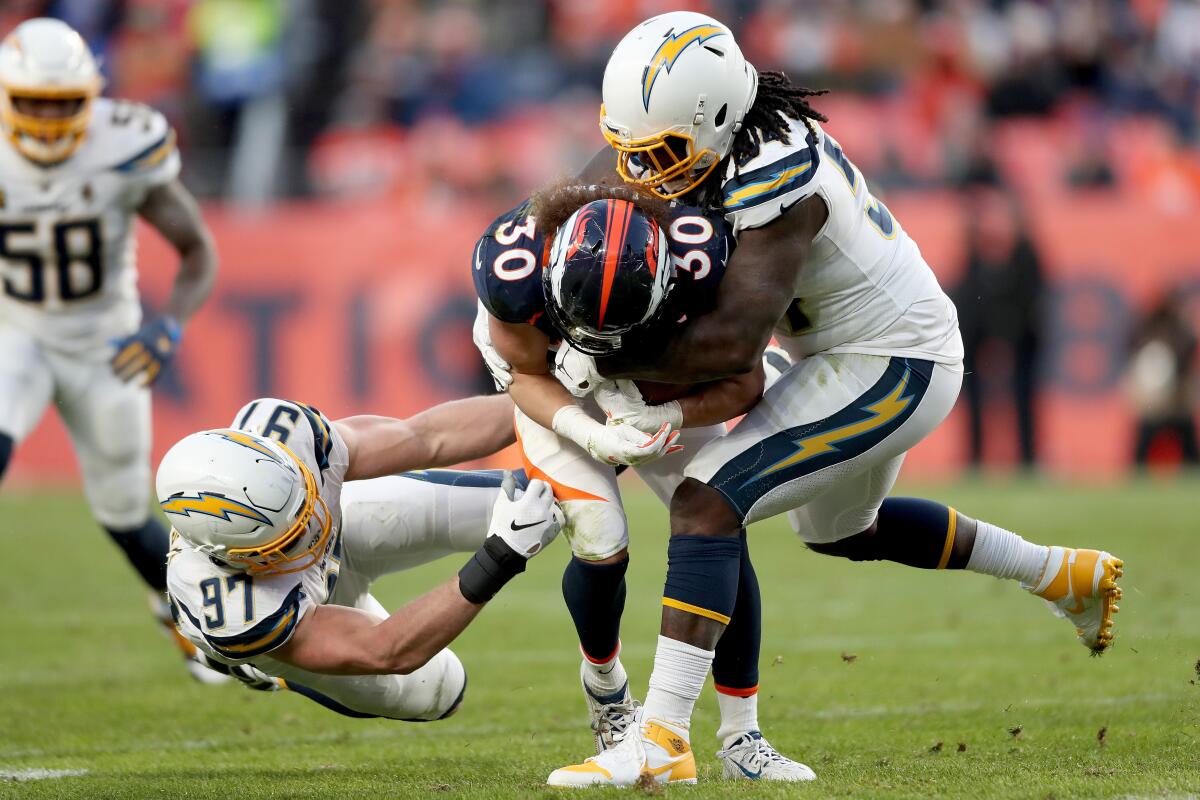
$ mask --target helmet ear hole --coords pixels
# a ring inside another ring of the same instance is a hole
[[[728,108],[728,104],[726,103],[721,106],[714,118],[714,127],[720,128],[724,123],[726,119]]]

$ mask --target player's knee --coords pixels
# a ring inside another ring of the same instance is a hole
[[[435,721],[445,719],[454,714],[461,706],[464,700],[467,684],[467,676],[465,668],[458,657],[451,651],[447,649],[441,652],[418,672],[417,678],[422,688],[418,693],[420,697],[417,704],[426,706],[422,711],[406,718],[416,721]]]
[[[839,540],[827,542],[810,542],[806,545],[815,552],[827,555],[839,557],[858,562],[883,560],[885,556],[880,552],[879,544],[875,536],[877,527],[874,522],[870,528],[857,534],[849,536]]]
[[[133,529],[142,527],[149,517],[149,492],[150,480],[148,466],[146,470],[115,470],[103,473],[99,468],[87,468],[85,475],[85,490],[94,517],[103,527],[121,530]]]
[[[735,536],[739,534],[742,520],[720,492],[693,478],[686,478],[675,491],[670,503],[671,535],[710,536]]]
[[[592,563],[612,563],[627,558],[628,534],[628,522],[619,502],[590,501],[572,501],[562,504],[565,522],[562,533],[567,539],[576,558]]]
[[[0,478],[3,478],[15,446],[13,437],[0,431]]]

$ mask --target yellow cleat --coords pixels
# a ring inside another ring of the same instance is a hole
[[[1096,655],[1104,653],[1113,642],[1113,617],[1119,610],[1117,603],[1122,598],[1122,592],[1115,582],[1123,575],[1123,561],[1104,551],[1056,547],[1051,547],[1046,568],[1041,579],[1036,586],[1026,586],[1030,591],[1044,600],[1056,615],[1068,620],[1074,625],[1079,640]]]
[[[563,787],[580,787],[600,785],[625,787],[648,784],[694,784],[696,780],[695,760],[686,735],[661,720],[643,720],[639,709],[636,724],[622,733],[614,746],[581,763],[557,769],[548,778],[547,785]]]

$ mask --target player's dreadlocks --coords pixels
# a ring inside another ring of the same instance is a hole
[[[612,185],[605,183],[592,185],[580,184],[576,178],[565,178],[547,186],[535,193],[531,199],[531,210],[547,240],[551,240],[560,226],[579,208],[594,200],[615,199],[631,201],[643,214],[656,221],[664,231],[670,224],[669,204],[646,190],[632,185]]]
[[[759,71],[757,93],[754,102],[744,118],[741,129],[734,140],[731,156],[737,163],[743,163],[757,155],[761,142],[776,139],[789,144],[788,125],[785,117],[804,121],[807,127],[812,130],[811,121],[828,122],[827,117],[811,107],[806,98],[828,94],[827,90],[815,90],[794,85],[784,72]]]

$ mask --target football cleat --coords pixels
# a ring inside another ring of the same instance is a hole
[[[636,785],[694,784],[696,780],[695,760],[686,735],[663,721],[642,719],[644,709],[638,708],[634,723],[616,738],[613,746],[597,755],[586,759],[583,763],[560,768],[551,773],[547,780],[548,785],[562,787],[583,787],[597,785],[625,787]]]
[[[586,661],[581,664],[581,678],[585,699],[588,709],[590,726],[593,733],[597,755],[614,745],[618,737],[633,724],[636,712],[640,705],[629,693],[627,682],[617,694],[619,698],[614,701],[609,697],[598,696],[591,691],[587,685],[586,676],[589,669]]]
[[[1052,546],[1042,578],[1036,585],[1024,587],[1044,600],[1056,615],[1066,619],[1074,625],[1079,640],[1096,655],[1104,653],[1113,642],[1113,617],[1119,610],[1117,603],[1122,598],[1122,591],[1115,582],[1123,575],[1123,561],[1107,552]]]
[[[756,730],[742,734],[727,747],[717,752],[717,757],[722,761],[725,778],[790,782],[810,781],[816,778],[815,773],[807,766],[783,756]]]

